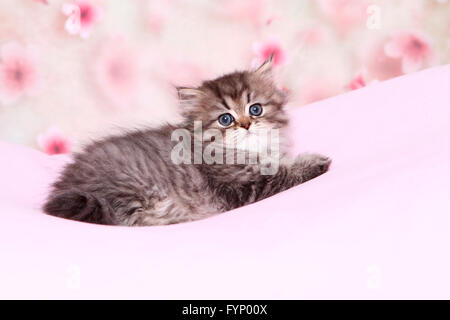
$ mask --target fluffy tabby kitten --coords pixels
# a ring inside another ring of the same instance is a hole
[[[187,161],[177,164],[173,160],[172,152],[178,141],[173,141],[171,136],[175,129],[186,129],[193,133],[194,121],[201,121],[204,130],[213,129],[223,134],[223,147],[225,151],[236,151],[235,156],[239,154],[248,156],[258,151],[253,148],[259,136],[255,133],[260,129],[279,130],[281,137],[288,120],[283,108],[286,102],[286,95],[273,84],[271,58],[256,70],[230,73],[211,81],[205,81],[199,88],[179,88],[180,103],[185,121],[176,126],[165,125],[155,129],[140,130],[119,136],[113,136],[93,143],[74,156],[74,161],[66,166],[44,206],[44,211],[52,215],[82,221],[102,224],[135,226],[140,225],[164,225],[200,219],[258,201],[311,179],[327,171],[331,160],[324,156],[313,154],[300,155],[289,161],[283,150],[279,151],[279,164],[271,174],[262,174],[261,169],[268,164],[270,155],[262,155],[257,163],[209,164],[204,162],[191,164]],[[186,145],[194,144],[199,138],[192,134]]]

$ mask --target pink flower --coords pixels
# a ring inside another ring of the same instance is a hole
[[[362,72],[357,75],[357,76],[353,78],[347,86],[350,90],[354,90],[359,89],[366,86],[367,85],[366,82],[365,77],[364,77]]]
[[[384,49],[386,56],[393,58],[400,58],[402,63],[402,70],[404,73],[408,73],[416,71],[435,62],[435,53],[431,46],[429,41],[425,36],[416,34],[409,32],[401,32],[396,35],[385,45]]]
[[[152,31],[156,33],[160,33],[165,24],[168,17],[170,13],[170,4],[171,0],[148,0],[148,15],[147,17],[148,23]]]
[[[58,154],[71,153],[71,143],[69,139],[64,136],[59,128],[55,127],[49,127],[47,131],[39,135],[37,139],[38,144],[41,149],[46,153],[50,155]]]
[[[286,54],[284,50],[281,45],[280,41],[275,37],[271,37],[267,42],[261,43],[257,42],[253,44],[253,50],[256,55],[256,57],[252,63],[255,66],[259,65],[268,59],[269,59],[272,54],[275,56],[273,62],[274,66],[279,66],[284,62],[286,58]]]
[[[32,47],[24,47],[16,43],[7,43],[1,47],[0,58],[0,101],[6,104],[12,103],[16,101],[23,95],[35,96],[42,90],[42,80],[37,71],[37,60],[36,53]]]
[[[116,106],[120,108],[129,106],[136,102],[139,97],[142,78],[140,73],[141,65],[138,55],[128,47],[122,38],[116,37],[103,45],[95,62],[94,71],[96,81],[102,94]]]
[[[363,50],[363,61],[367,70],[368,78],[373,79],[377,79],[381,81],[385,80],[402,75],[402,64],[400,58],[393,58],[386,55],[384,49],[385,43],[385,39],[381,39],[371,43],[368,47]]]
[[[62,6],[62,11],[68,18],[65,24],[65,28],[68,33],[74,35],[79,34],[82,38],[86,38],[90,35],[92,28],[96,22],[102,18],[103,14],[103,10],[99,6],[95,6],[90,0],[79,0],[72,3],[67,3]]]

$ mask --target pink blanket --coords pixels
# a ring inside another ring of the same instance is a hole
[[[0,143],[0,298],[172,298],[200,299],[356,298],[450,298],[450,160],[450,66],[444,66],[388,81],[295,110],[292,114],[296,151],[315,151],[331,156],[334,161],[330,172],[293,189],[255,204],[198,222],[159,227],[117,227],[94,225],[61,219],[45,215],[39,210],[49,185],[68,158],[51,157],[23,147]]]

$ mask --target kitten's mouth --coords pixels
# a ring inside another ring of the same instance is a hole
[[[242,128],[241,133],[242,131],[245,135],[254,134],[253,130],[250,129],[253,129],[249,127],[247,128],[243,128],[241,125],[241,130]]]

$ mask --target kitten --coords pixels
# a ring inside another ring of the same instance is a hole
[[[155,129],[140,130],[122,135],[109,137],[91,144],[80,153],[74,155],[74,161],[66,166],[43,208],[46,213],[64,218],[101,224],[134,226],[143,225],[165,225],[201,219],[263,199],[327,172],[331,160],[325,156],[313,154],[303,154],[290,161],[278,143],[268,144],[267,139],[257,132],[278,132],[281,139],[289,120],[283,108],[286,102],[286,95],[276,87],[272,78],[272,57],[256,70],[230,73],[211,81],[205,81],[197,88],[178,88],[183,120],[179,125],[165,125]],[[210,163],[209,157],[217,160],[222,153],[227,160]],[[205,143],[206,132],[213,133],[208,147]],[[200,123],[205,134],[194,134]],[[270,154],[260,151],[269,145]],[[256,163],[249,160],[257,154]]]

